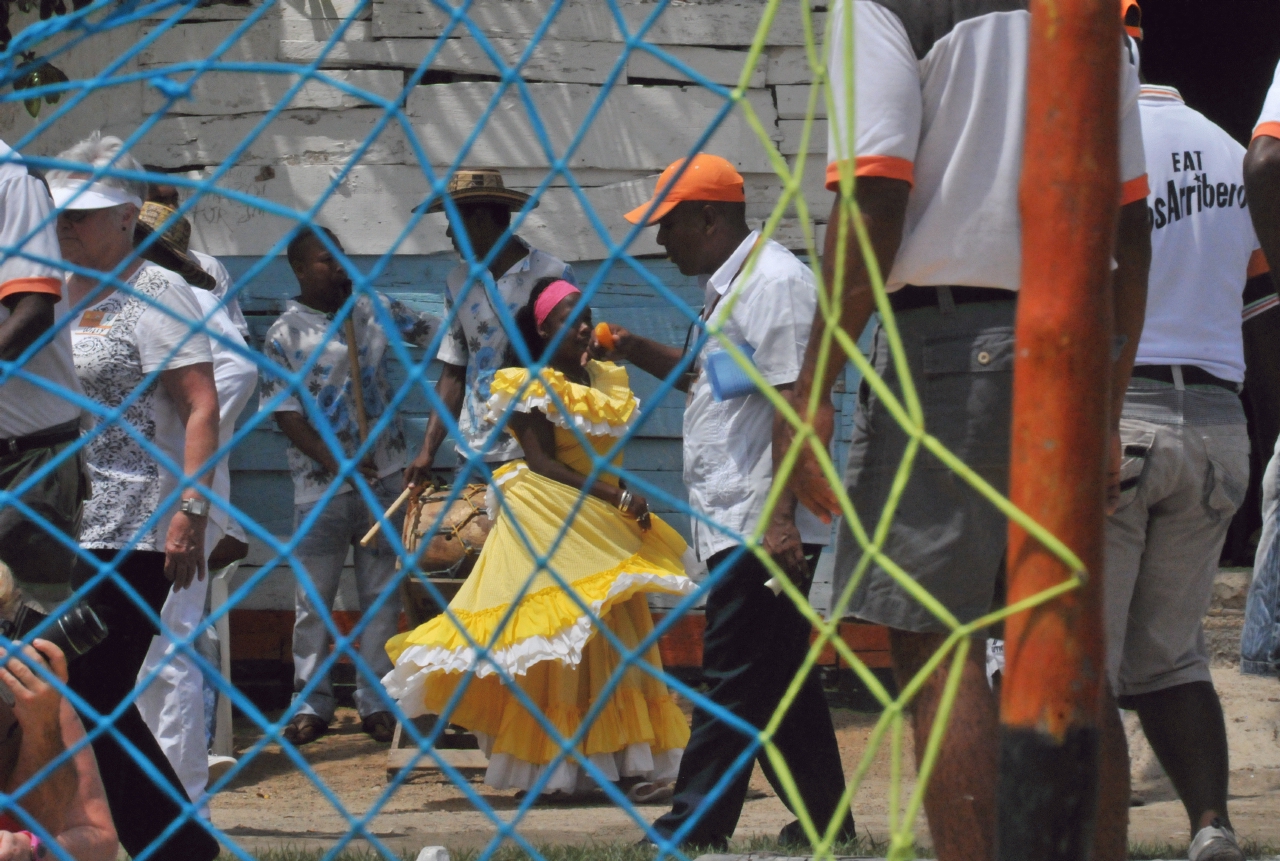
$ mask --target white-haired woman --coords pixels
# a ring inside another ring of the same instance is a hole
[[[170,588],[181,589],[205,574],[204,538],[209,503],[198,488],[185,489],[180,504],[161,510],[179,481],[137,439],[146,439],[205,487],[210,484],[220,416],[208,336],[192,332],[190,322],[204,317],[189,285],[174,273],[136,257],[133,246],[134,228],[145,191],[144,183],[112,174],[117,171],[142,171],[136,159],[121,150],[121,140],[96,134],[59,155],[62,160],[85,164],[84,171],[53,170],[47,176],[58,215],[58,236],[64,261],[71,266],[66,291],[71,307],[81,306],[71,324],[74,365],[86,395],[110,411],[123,407],[121,418],[99,424],[86,450],[94,494],[85,507],[80,543],[90,554],[107,563],[159,614]],[[121,843],[135,857],[153,843],[181,812],[182,784],[132,703],[115,722],[116,728],[171,784],[159,787],[114,737],[103,734],[93,743]],[[130,693],[156,630],[142,610],[110,579],[92,591],[89,601],[110,629],[106,641],[71,664],[69,685],[100,714],[112,713]],[[189,820],[149,857],[160,859],[214,859],[219,844],[199,825]],[[91,178],[97,167],[112,173]]]

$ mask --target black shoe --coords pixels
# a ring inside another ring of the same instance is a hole
[[[779,833],[778,842],[782,847],[808,850],[812,847],[801,823],[796,820],[785,826]],[[852,814],[847,819],[836,839],[836,844],[850,842],[856,839],[856,829]]]

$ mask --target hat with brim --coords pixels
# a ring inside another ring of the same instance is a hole
[[[188,253],[191,230],[190,222],[184,217],[175,217],[175,210],[161,204],[149,201],[142,205],[135,228],[134,238],[135,246],[140,245],[156,230],[164,231],[141,253],[143,258],[180,275],[192,286],[211,291],[216,285],[215,279],[200,266]]]
[[[468,169],[458,171],[448,180],[445,193],[458,207],[470,204],[495,204],[505,206],[510,210],[520,210],[530,198],[529,194],[505,188],[500,171],[493,169]],[[444,198],[434,196],[415,208],[414,212],[438,213],[444,210]],[[533,209],[537,206],[536,200]]]
[[[92,210],[108,208],[124,204],[132,204],[140,209],[143,203],[140,198],[123,189],[84,179],[68,179],[60,182],[50,184],[50,193],[56,208],[63,211]]]
[[[722,157],[699,152],[691,158],[685,167],[686,159],[679,159],[668,166],[658,178],[653,197],[640,206],[624,214],[624,218],[632,224],[655,225],[678,204],[685,201],[728,202],[745,202],[744,180],[732,164]]]

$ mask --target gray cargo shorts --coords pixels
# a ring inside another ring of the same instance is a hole
[[[1008,491],[1015,301],[962,303],[944,311],[934,306],[895,314],[922,407],[926,430],[1002,494]],[[990,611],[1007,545],[1007,519],[964,480],[921,447],[888,531],[883,551],[964,624]],[[867,534],[874,534],[907,443],[907,435],[864,381],[861,387],[845,477],[846,491]],[[949,627],[903,589],[879,566],[870,566],[859,582],[845,613],[863,620],[911,632],[946,632]],[[846,523],[842,524],[837,538],[833,593],[837,601],[864,552]],[[877,327],[870,358],[876,371],[896,394],[901,389],[883,329]]]
[[[1104,584],[1108,675],[1117,696],[1140,695],[1194,682],[1212,681],[1202,623],[1210,607],[1219,558],[1232,517],[1244,499],[1248,483],[1250,443],[1241,399],[1224,389],[1198,386],[1177,390],[1168,384],[1135,379],[1127,392],[1120,428],[1123,447],[1120,506],[1106,524],[1106,575]]]

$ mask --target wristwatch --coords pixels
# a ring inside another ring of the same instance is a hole
[[[180,510],[181,511],[196,517],[207,517],[210,509],[210,504],[208,500],[203,498],[185,498],[181,501]]]

